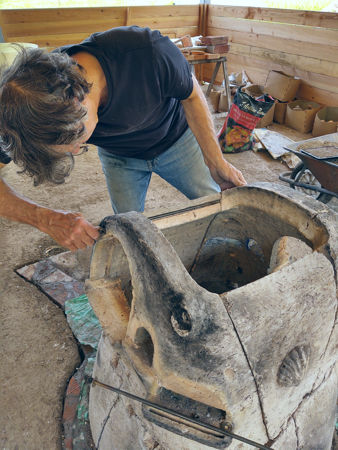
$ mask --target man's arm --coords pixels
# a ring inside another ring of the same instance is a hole
[[[31,225],[48,234],[57,242],[61,245],[71,250],[75,250],[81,248],[92,245],[99,235],[98,228],[92,225],[84,219],[81,213],[75,213],[59,210],[53,210],[39,205],[15,192],[4,181],[0,179],[0,216],[23,223]]]
[[[232,165],[226,161],[223,157],[214,128],[213,122],[205,97],[195,77],[193,76],[194,87],[190,96],[185,100],[181,101],[184,109],[187,121],[199,144],[202,150],[205,162],[208,167],[213,178],[220,186],[222,190],[232,187],[245,185],[246,182],[241,172]]]

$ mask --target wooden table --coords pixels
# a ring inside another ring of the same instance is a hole
[[[228,102],[228,111],[230,110],[231,102],[230,88],[226,63],[227,60],[225,56],[220,56],[222,57],[208,59],[204,58],[202,59],[198,59],[188,60],[189,65],[191,66],[192,72],[194,72],[194,65],[199,64],[205,64],[214,63],[216,64],[205,96],[209,96],[218,72],[221,65],[222,65],[223,71],[225,90]]]

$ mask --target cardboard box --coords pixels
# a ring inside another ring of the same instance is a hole
[[[218,111],[221,112],[228,112],[229,110],[229,102],[228,97],[226,94],[226,92],[222,92],[220,98],[218,107]]]
[[[299,78],[290,76],[278,71],[270,71],[267,78],[264,88],[264,92],[269,94],[273,97],[281,101],[291,101],[295,98],[301,81]]]
[[[315,137],[337,132],[338,126],[338,107],[324,107],[316,114],[312,132],[312,135]]]
[[[275,104],[274,115],[273,120],[278,123],[283,124],[284,124],[285,120],[286,108],[287,108],[287,104],[285,101],[284,103],[276,102]]]
[[[269,125],[273,122],[274,112],[275,106],[275,102],[273,105],[265,115],[265,116],[258,121],[255,128],[263,128]]]
[[[287,104],[285,120],[286,125],[303,133],[311,132],[313,125],[316,114],[320,109],[321,105],[311,101],[301,100],[297,100]]]
[[[209,97],[210,107],[213,113],[214,112],[219,112],[219,104],[221,93],[222,92],[212,89],[211,90]]]
[[[258,121],[255,128],[263,128],[272,123],[274,117],[275,103],[270,109],[265,115],[265,116]],[[243,89],[243,91],[252,97],[257,98],[263,95],[264,93],[263,86],[252,84],[254,85],[250,85]]]
[[[216,113],[223,112],[227,112],[229,111],[229,107],[228,100],[225,90],[222,91],[218,90],[219,91],[212,89],[211,90],[210,94],[207,100],[209,105],[210,111]]]

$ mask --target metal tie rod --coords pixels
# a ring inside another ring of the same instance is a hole
[[[93,386],[97,385],[98,386],[112,391],[116,393],[127,397],[151,407],[154,407],[162,411],[175,416],[199,426],[203,427],[215,432],[232,438],[243,442],[254,447],[265,450],[274,450],[270,447],[267,447],[254,441],[248,439],[230,432],[200,421],[187,416],[178,412],[174,410],[155,403],[143,398],[137,396],[128,392],[124,391],[112,386],[105,384],[94,378],[88,377],[89,382],[91,382]]]

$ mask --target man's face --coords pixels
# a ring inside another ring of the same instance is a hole
[[[85,127],[85,131],[83,135],[78,140],[73,142],[74,143],[59,145],[54,145],[53,149],[61,153],[71,153],[74,155],[79,154],[83,146],[91,136],[95,128],[98,121],[97,113],[95,109],[91,107],[91,103],[88,100],[87,96],[82,103],[82,106],[85,106],[87,109],[87,115],[83,123]]]
[[[70,144],[56,145],[53,146],[53,149],[57,151],[59,153],[71,153],[75,155],[79,154],[82,148],[86,143],[90,136],[91,136],[92,132],[89,133],[87,129],[86,124],[85,126],[86,128],[85,133],[80,139]]]

